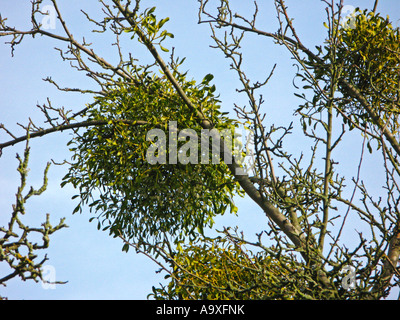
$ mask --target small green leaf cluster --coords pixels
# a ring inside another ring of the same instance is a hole
[[[157,20],[155,13],[156,7],[152,7],[146,9],[141,15],[135,16],[135,20],[138,23],[131,29],[133,30],[126,29],[125,32],[134,32],[132,39],[136,36],[136,30],[140,25],[141,31],[145,33],[147,41],[149,41],[153,43],[157,42],[160,47],[164,52],[168,52],[169,50],[160,44],[167,38],[174,38],[174,35],[166,30],[162,30],[165,23],[169,21],[169,17],[159,20]],[[143,41],[140,38],[139,41]]]
[[[90,120],[101,120],[108,124],[91,127],[82,134],[77,134],[70,143],[73,154],[71,167],[62,184],[70,183],[78,189],[80,201],[74,212],[82,211],[83,206],[88,206],[98,220],[98,228],[109,229],[111,235],[147,241],[160,239],[165,232],[173,236],[184,235],[195,236],[196,232],[202,232],[204,227],[212,225],[214,216],[224,214],[229,207],[232,213],[237,211],[232,198],[241,192],[227,166],[222,161],[218,164],[168,164],[150,164],[146,159],[146,152],[151,143],[145,138],[148,131],[156,128],[164,130],[169,144],[168,125],[169,121],[176,121],[178,130],[189,128],[199,133],[202,129],[197,120],[195,113],[184,104],[170,83],[163,77],[147,74],[140,79],[142,85],[132,85],[122,81],[109,86],[106,96],[97,97],[97,105],[87,111],[86,117]],[[223,115],[219,109],[218,101],[213,94],[214,88],[209,83],[213,77],[208,74],[200,84],[186,80],[184,75],[175,75],[188,96],[202,111],[218,130],[236,127],[235,122]],[[137,120],[146,121],[145,125],[134,124]],[[179,141],[178,148],[185,141]]]

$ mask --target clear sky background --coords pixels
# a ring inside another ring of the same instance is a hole
[[[156,273],[159,267],[143,255],[122,252],[121,240],[109,237],[107,232],[98,231],[95,223],[89,223],[90,213],[71,214],[76,204],[70,197],[77,193],[69,186],[60,189],[60,183],[67,170],[66,166],[51,165],[48,190],[40,197],[33,198],[28,202],[25,220],[30,227],[44,222],[46,213],[50,213],[51,222],[55,225],[64,216],[70,228],[60,230],[50,237],[50,247],[46,252],[49,258],[48,265],[55,267],[57,280],[69,282],[64,285],[57,285],[55,289],[44,289],[40,283],[23,282],[17,278],[7,282],[7,287],[0,287],[0,295],[13,299],[145,299],[152,287],[163,281],[163,276]],[[44,104],[49,97],[53,105],[77,111],[92,101],[89,95],[61,92],[42,79],[50,76],[63,87],[96,88],[95,83],[62,61],[54,47],[66,48],[64,44],[44,37],[27,38],[15,49],[15,57],[11,57],[9,46],[4,44],[5,39],[0,39],[0,120],[18,136],[25,134],[15,123],[27,124],[29,116],[36,124],[41,124],[44,118],[35,104]],[[168,45],[175,47],[175,55],[186,58],[183,70],[189,70],[188,76],[200,81],[207,73],[212,73],[225,111],[232,111],[233,102],[241,106],[247,103],[246,98],[235,91],[238,86],[235,72],[229,70],[229,63],[220,52],[209,47],[212,42],[207,24],[197,25],[198,2],[194,0],[154,1],[148,0],[141,5],[157,6],[157,17],[171,17],[166,27],[176,37],[168,41]],[[276,62],[277,66],[275,73],[268,86],[261,92],[265,98],[264,112],[269,113],[265,124],[286,125],[295,120],[292,116],[293,111],[301,102],[293,94],[292,80],[296,69],[285,48],[274,45],[270,39],[249,35],[244,42],[245,66],[247,74],[253,81],[264,80]],[[112,37],[89,33],[92,28],[79,9],[99,17],[99,4],[96,0],[76,1],[60,1],[59,6],[71,31],[77,39],[85,38],[87,42],[93,42],[93,47],[98,54],[111,62],[116,62],[118,58]],[[31,140],[30,173],[27,186],[41,187],[45,164],[52,159],[59,163],[71,156],[66,145],[72,136],[69,131]],[[308,47],[313,48],[323,42],[327,31],[322,24],[325,18],[324,3],[318,0],[297,1],[292,0],[286,2],[300,37]],[[4,149],[0,162],[0,225],[4,225],[8,220],[19,182],[15,153],[23,153],[23,144]],[[250,199],[237,199],[239,217],[227,215],[217,218],[217,227],[236,225],[250,238],[266,228],[267,221],[263,213]],[[9,24],[19,29],[30,29],[30,0],[0,0],[0,14],[9,18]],[[343,172],[349,179],[355,175],[358,163],[357,156],[349,161],[348,153],[361,152],[361,144],[358,136],[343,143],[336,156],[342,159]],[[269,31],[277,30],[276,12],[272,0],[260,0],[259,28]],[[395,23],[400,23],[400,2],[396,0],[381,0],[377,9],[384,16],[388,14]],[[149,55],[137,41],[123,42],[123,49],[144,63],[152,61]],[[368,174],[372,182],[376,182],[374,174],[378,172],[373,157],[366,156],[362,171]],[[297,155],[303,150],[307,155],[308,149],[293,136],[288,141],[288,149]],[[231,0],[239,12],[252,12],[253,1]],[[372,8],[374,0],[345,1],[345,5],[364,8]],[[361,226],[349,224],[349,238],[353,231]],[[8,136],[0,130],[0,141],[10,140]],[[64,34],[61,26],[57,21],[55,33]],[[0,264],[0,276],[5,274],[5,266]]]

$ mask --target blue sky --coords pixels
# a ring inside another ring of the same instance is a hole
[[[69,198],[76,193],[70,186],[60,188],[61,179],[66,172],[67,167],[52,165],[50,169],[48,190],[41,196],[33,199],[27,205],[27,214],[24,218],[28,225],[37,225],[44,221],[46,213],[50,213],[52,224],[58,223],[59,219],[65,217],[69,228],[56,232],[51,238],[50,247],[46,252],[49,258],[48,264],[55,267],[57,280],[69,282],[65,285],[57,285],[55,289],[43,289],[40,283],[24,282],[17,279],[8,282],[6,287],[0,287],[0,295],[15,299],[145,299],[152,286],[163,280],[163,276],[154,272],[159,268],[146,257],[133,252],[125,253],[121,251],[122,244],[120,240],[109,237],[107,232],[98,231],[95,223],[87,222],[91,216],[88,212],[71,215],[76,203]],[[90,96],[80,94],[60,92],[42,79],[50,76],[62,86],[73,87],[95,88],[94,83],[62,61],[54,47],[63,45],[49,38],[27,38],[15,49],[15,57],[11,57],[9,46],[1,38],[0,53],[0,120],[18,136],[24,133],[15,123],[26,124],[30,116],[37,124],[43,121],[42,113],[34,106],[45,103],[48,97],[54,106],[60,106],[77,111],[91,101]],[[214,82],[221,97],[223,110],[232,111],[233,104],[246,105],[246,99],[235,91],[238,84],[235,74],[229,70],[229,63],[221,53],[209,47],[212,42],[208,25],[197,25],[197,0],[160,1],[142,1],[158,8],[156,12],[158,17],[171,17],[166,28],[176,36],[167,45],[174,46],[176,55],[187,58],[182,69],[189,70],[188,75],[200,81],[208,72],[214,74]],[[300,102],[293,94],[292,79],[296,70],[284,47],[276,47],[271,40],[249,35],[244,44],[245,64],[246,72],[254,81],[265,79],[273,65],[277,63],[276,71],[268,86],[262,92],[266,101],[264,112],[268,112],[267,124],[286,125],[293,120],[292,112]],[[93,42],[94,49],[107,60],[116,61],[116,50],[111,44],[114,39],[90,33],[91,28],[79,9],[99,14],[99,4],[96,0],[79,1],[60,2],[59,6],[71,31],[78,40],[84,35],[87,42]],[[300,36],[306,45],[312,48],[323,41],[327,30],[322,26],[325,16],[323,2],[316,0],[298,1],[292,0],[286,2]],[[37,187],[41,186],[43,171],[50,158],[59,163],[70,156],[66,144],[71,138],[71,133],[65,132],[31,140],[30,174],[28,184]],[[19,182],[15,153],[23,153],[24,143],[4,150],[0,161],[0,226],[7,221]],[[217,219],[217,226],[238,225],[249,237],[265,228],[267,221],[263,213],[249,199],[238,199],[239,217],[226,215]],[[9,17],[9,23],[20,29],[30,28],[30,1],[0,0],[0,12],[3,17]],[[277,30],[276,15],[272,0],[265,6],[260,6],[259,28],[270,31]],[[346,174],[354,175],[358,163],[347,159],[348,150],[361,151],[359,140],[355,138],[343,144],[343,169]],[[393,22],[400,19],[400,3],[396,0],[388,0],[379,2],[378,11],[384,15],[389,14]],[[150,57],[137,42],[124,42],[124,50],[129,51],[143,63],[150,61]],[[240,12],[248,12],[254,1],[230,1],[238,7]],[[289,141],[289,149],[296,154],[304,150],[294,135]],[[344,1],[348,5],[372,8],[374,1]],[[374,169],[374,159],[366,156],[363,170]],[[62,27],[57,23],[54,32],[62,34]],[[0,132],[0,141],[9,140],[4,132]],[[0,264],[0,274],[4,274],[4,266]],[[370,174],[371,182],[376,178]],[[349,230],[356,228],[350,225]]]

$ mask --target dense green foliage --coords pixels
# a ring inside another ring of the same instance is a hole
[[[373,107],[378,117],[387,123],[392,132],[397,132],[399,109],[398,104],[400,100],[400,89],[398,85],[400,81],[400,32],[398,28],[393,28],[389,18],[384,18],[371,12],[356,10],[353,22],[351,19],[340,29],[339,38],[340,43],[337,53],[338,62],[342,65],[341,73],[345,80],[356,87],[363,96]],[[354,99],[343,99],[341,105],[349,114],[354,122],[360,123],[364,122],[371,123],[371,115]]]
[[[234,299],[301,299],[313,295],[312,285],[306,279],[303,274],[305,266],[293,259],[279,259],[261,249],[254,253],[248,249],[245,243],[238,241],[233,241],[224,236],[215,238],[199,238],[188,244],[180,243],[177,251],[173,257],[173,274],[166,276],[171,280],[167,286],[158,288],[153,287],[153,297],[160,300],[171,299],[229,300]],[[298,281],[292,281],[295,274]]]
[[[233,196],[239,193],[238,184],[233,180],[226,165],[221,161],[219,165],[209,164],[174,164],[164,163],[150,164],[146,159],[146,153],[151,143],[145,136],[148,131],[155,128],[163,129],[169,144],[168,127],[169,121],[176,121],[178,130],[188,128],[193,129],[200,134],[201,128],[188,108],[181,101],[169,83],[165,79],[147,74],[141,85],[130,85],[122,82],[110,87],[106,97],[99,97],[97,106],[88,110],[87,114],[88,120],[108,120],[108,125],[92,127],[82,134],[78,134],[71,142],[74,162],[64,180],[64,184],[69,182],[79,189],[80,202],[75,211],[82,210],[82,205],[86,204],[99,215],[99,229],[101,224],[113,234],[142,239],[153,236],[157,238],[166,232],[172,235],[191,234],[213,224],[214,215],[224,214],[227,208],[232,212],[237,211],[233,201]],[[214,122],[215,128],[220,129],[234,128],[236,123],[219,112],[218,100],[213,95],[214,87],[208,83],[213,79],[210,74],[198,85],[193,81],[186,81],[184,75],[180,75],[180,81],[192,101],[201,107],[204,114]],[[147,120],[146,125],[135,125],[135,120]],[[186,142],[178,140],[178,150]],[[166,149],[166,160],[170,154]],[[131,123],[120,120],[131,120]]]

